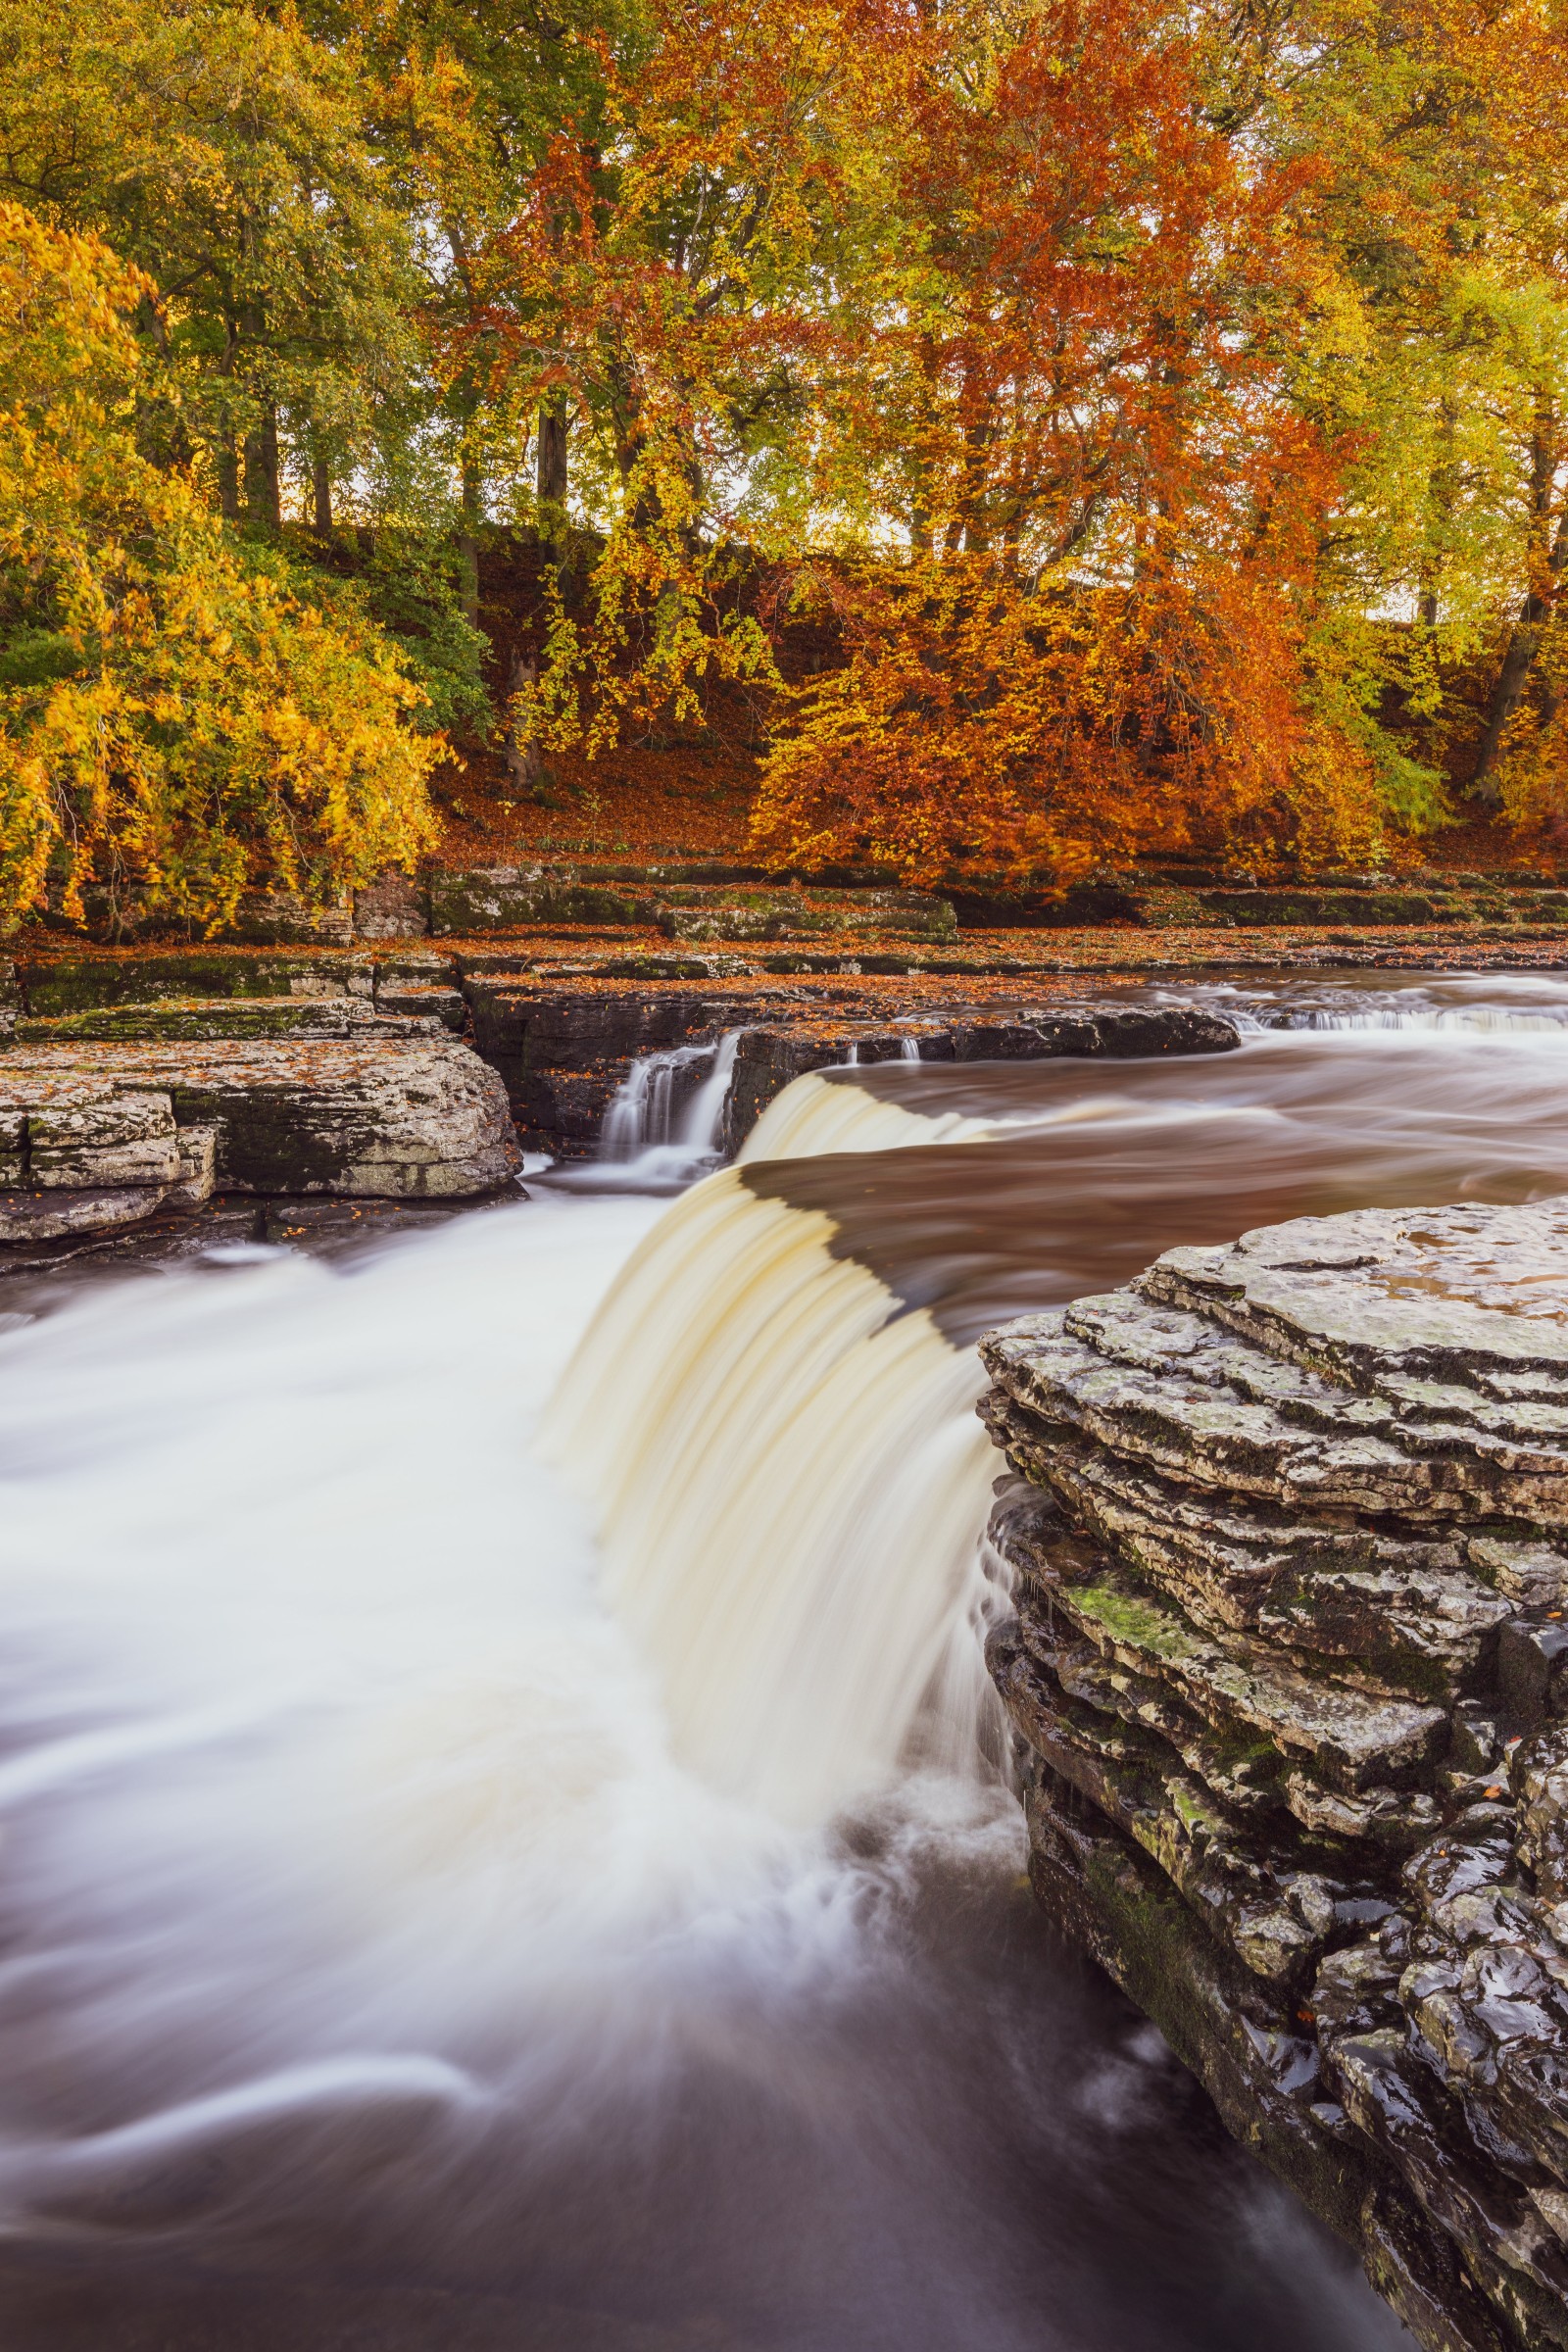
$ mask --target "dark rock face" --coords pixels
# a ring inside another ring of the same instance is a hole
[[[1132,1287],[1003,1329],[982,1345],[994,1385],[981,1410],[1013,1468],[992,1533],[1015,1572],[1017,1617],[992,1639],[991,1667],[1022,1744],[1034,1882],[1043,1902],[1151,2014],[1209,2090],[1226,2122],[1361,2252],[1373,2281],[1433,2352],[1520,2352],[1568,2340],[1568,1203],[1371,1212],[1262,1228],[1230,1248],[1170,1250]]]
[[[608,1104],[636,1057],[695,1042],[710,1042],[757,1011],[756,996],[734,999],[665,990],[644,996],[628,990],[572,990],[528,984],[526,979],[470,971],[464,982],[477,1052],[499,1072],[524,1143],[553,1152],[581,1154],[594,1149]]]
[[[1125,1058],[1168,1054],[1185,1055],[1236,1050],[1241,1038],[1232,1022],[1197,1009],[1178,1008],[1081,1010],[910,1022],[896,1030],[848,1021],[839,1026],[768,1023],[748,1027],[739,1042],[724,1117],[724,1148],[737,1151],[768,1104],[799,1075],[855,1060],[864,1063],[900,1059],[912,1044],[917,1057],[928,1062],[1096,1056]]]
[[[724,1149],[737,1150],[765,1105],[801,1072],[850,1060],[893,1059],[913,1047],[923,1058],[969,1060],[1057,1054],[1122,1055],[1229,1050],[1240,1041],[1231,1023],[1190,1008],[908,1013],[891,1027],[887,1006],[854,985],[816,997],[785,977],[729,979],[712,959],[640,956],[539,970],[530,945],[460,950],[404,939],[370,951],[144,948],[129,956],[86,949],[0,961],[0,1049],[189,1044],[407,1040],[465,1034],[500,1076],[526,1145],[569,1157],[594,1152],[609,1102],[638,1057],[689,1046],[714,1046],[726,1030],[745,1031],[725,1118]],[[392,879],[375,887],[386,923],[403,920]],[[623,888],[614,868],[584,878],[584,888]]]

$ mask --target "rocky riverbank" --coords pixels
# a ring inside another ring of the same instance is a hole
[[[1206,2085],[1226,2122],[1361,2253],[1373,2280],[1431,2352],[1529,2352],[1568,2344],[1568,1206],[1361,1212],[1260,1229],[1230,1248],[1169,1250],[1135,1285],[999,1331],[982,1348],[994,1384],[981,1409],[1013,1470],[993,1532],[1015,1574],[1017,1616],[992,1639],[992,1669],[1020,1740],[1035,1886],[1053,1920],[1100,1957]]]
[[[595,1151],[608,1106],[639,1056],[676,1054],[682,1086],[698,1083],[726,1032],[741,1032],[720,1142],[736,1150],[767,1103],[801,1072],[847,1059],[1209,1052],[1237,1043],[1233,1025],[1201,1010],[1071,1004],[1060,980],[990,1004],[929,981],[754,974],[727,985],[662,976],[645,980],[542,968],[536,943],[435,948],[413,940],[360,948],[61,949],[33,941],[0,969],[0,1243],[60,1246],[220,1194],[318,1195],[397,1200],[474,1198],[510,1182],[524,1148],[571,1158]],[[72,1121],[69,1152],[53,1140]]]
[[[1194,868],[1105,877],[1062,891],[994,887],[912,893],[871,873],[784,878],[711,860],[640,864],[556,858],[391,874],[338,906],[316,910],[275,893],[246,900],[226,941],[183,947],[154,935],[110,947],[57,915],[24,927],[0,957],[0,1043],[27,1053],[250,1046],[248,1065],[315,1044],[375,1045],[384,1068],[393,1049],[450,1037],[501,1078],[517,1147],[568,1158],[594,1152],[610,1103],[638,1056],[678,1055],[677,1087],[700,1080],[702,1052],[742,1031],[721,1141],[731,1151],[792,1077],[838,1060],[1067,1051],[1144,1052],[1102,1028],[1095,1044],[1063,1043],[1139,986],[1177,976],[1228,978],[1308,969],[1568,966],[1568,893],[1541,874],[1454,874],[1397,887],[1379,875],[1341,875],[1275,889]],[[449,1169],[494,1164],[454,1134],[436,1155]],[[301,1164],[294,1192],[335,1184]]]

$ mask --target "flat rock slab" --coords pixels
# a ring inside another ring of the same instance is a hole
[[[15,1000],[18,1011],[29,1017],[61,1017],[120,1005],[143,1005],[167,1000],[371,997],[377,968],[367,954],[250,954],[220,947],[195,950],[150,948],[119,956],[109,952],[20,956],[13,967]]]
[[[20,1045],[292,1038],[346,1039],[376,1030],[378,1023],[389,1023],[381,1034],[433,1034],[435,1026],[461,1026],[464,1000],[455,991],[430,988],[398,993],[399,984],[392,983],[396,1004],[379,1001],[375,1009],[358,995],[300,995],[250,998],[170,999],[115,1005],[56,1016],[24,1016],[15,1021],[14,1036]],[[450,1013],[454,1000],[459,1012],[455,1025]]]
[[[1550,1200],[1510,1208],[1460,1205],[1298,1219],[1243,1236],[1229,1250],[1174,1250],[1155,1262],[1141,1286],[1150,1298],[1188,1305],[1271,1351],[1436,1417],[1475,1418],[1481,1397],[1504,1405],[1521,1432],[1568,1431],[1568,1202]]]
[[[59,1241],[80,1235],[110,1232],[147,1219],[167,1199],[166,1187],[140,1184],[116,1190],[84,1189],[0,1190],[0,1245],[16,1245]]]
[[[79,1187],[122,1179],[129,1155],[142,1154],[147,1184],[170,1182],[180,1174],[180,1138],[192,1130],[212,1131],[211,1180],[224,1191],[437,1199],[476,1195],[507,1181],[519,1165],[515,1138],[501,1080],[468,1047],[441,1038],[108,1044],[15,1050],[0,1064],[0,1183],[20,1191],[53,1183]]]

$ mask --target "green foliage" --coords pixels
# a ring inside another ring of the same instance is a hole
[[[409,721],[419,732],[484,742],[494,731],[494,713],[482,672],[489,641],[462,611],[462,566],[449,539],[393,523],[365,534],[365,546],[339,537],[323,547],[304,533],[291,533],[276,552],[253,548],[253,563],[270,565],[297,596],[316,602],[361,632],[368,628],[382,632],[422,696]]]
[[[187,472],[155,467],[135,443],[142,394],[158,390],[128,320],[148,288],[97,239],[51,230],[18,207],[0,207],[0,924],[16,920],[57,880],[64,912],[79,915],[94,888],[121,921],[135,907],[212,927],[228,920],[246,888],[282,886],[321,899],[421,854],[435,834],[425,782],[445,746],[407,723],[422,699],[381,633],[343,611],[325,612],[237,546]]]
[[[178,853],[149,852],[173,904],[213,826],[205,907],[266,859],[320,877],[360,851],[293,848],[255,805],[235,851],[222,743],[187,698],[252,693],[257,712],[293,697],[331,737],[354,662],[368,665],[386,778],[416,741],[494,739],[482,618],[525,659],[505,716],[514,760],[694,722],[721,683],[774,715],[764,830],[831,849],[840,802],[894,855],[938,858],[938,835],[1060,841],[1064,858],[1243,823],[1254,859],[1441,824],[1469,780],[1521,824],[1568,814],[1568,13],[1560,0],[1277,0],[1262,8],[1152,0],[963,0],[915,12],[885,0],[0,0],[0,191],[49,229],[98,237],[133,271],[82,303],[22,319],[29,367],[62,334],[71,366],[113,314],[100,422],[72,408],[47,460],[75,481],[75,518],[12,515],[0,669],[14,731],[98,672],[141,679],[118,718],[188,796]],[[791,699],[774,662],[794,582],[854,582],[835,673]],[[1090,662],[1069,707],[1045,695],[1047,614],[1123,612],[1140,672]],[[476,588],[485,541],[511,528],[532,545],[529,610],[481,614]],[[1013,675],[998,674],[971,620],[991,596],[1023,629]],[[21,796],[2,854],[31,875],[43,798]],[[1083,821],[1062,828],[1063,742],[1085,746]],[[918,646],[919,692],[896,696],[897,647]],[[253,783],[272,756],[233,717]],[[193,650],[228,634],[227,676]],[[368,787],[365,841],[385,843]]]

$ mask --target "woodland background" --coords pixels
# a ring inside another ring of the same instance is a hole
[[[180,919],[215,925],[258,882],[322,896],[434,848],[457,760],[523,802],[550,806],[639,747],[740,753],[755,778],[751,854],[779,867],[870,861],[921,882],[964,871],[1062,879],[1139,858],[1203,853],[1264,871],[1384,862],[1477,807],[1542,843],[1568,838],[1568,6],[1553,0],[0,0],[0,922],[106,883]]]

